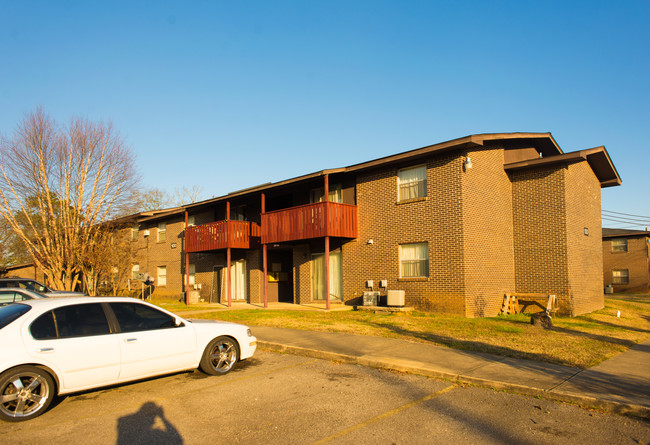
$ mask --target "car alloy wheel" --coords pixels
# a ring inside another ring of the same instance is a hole
[[[54,396],[55,386],[52,377],[45,370],[32,366],[21,366],[8,370],[0,375],[0,418],[9,421],[19,421],[28,420],[41,414],[48,408]]]
[[[207,374],[214,375],[224,374],[230,371],[235,365],[239,358],[239,348],[237,342],[232,338],[225,336],[220,336],[211,341],[206,348],[202,357],[200,365],[200,369]]]

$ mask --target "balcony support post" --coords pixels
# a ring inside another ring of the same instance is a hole
[[[228,307],[231,307],[231,249],[229,246],[227,249],[227,275],[226,279],[227,295],[227,301]],[[228,200],[226,203],[226,221],[230,221],[230,203]]]
[[[324,174],[324,201],[325,203],[324,214],[325,234],[326,232],[325,241],[325,288],[326,310],[330,311],[330,267],[329,263],[330,249],[330,240],[328,235],[329,231],[328,207],[329,195],[329,179],[328,174]]]
[[[186,209],[184,213],[185,221],[184,241],[185,261],[186,280],[185,293],[185,304],[188,305],[189,303],[189,293],[190,289],[189,276],[189,254],[187,250],[187,240],[188,218],[188,212]]]
[[[262,251],[263,273],[263,295],[264,307],[267,308],[268,306],[268,291],[267,258],[267,244],[263,243],[262,246]],[[263,192],[261,195],[261,214],[265,213],[265,195]]]

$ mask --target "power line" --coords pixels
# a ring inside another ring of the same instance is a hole
[[[603,209],[601,210],[603,213],[607,213],[620,215],[631,216],[640,218],[650,220],[650,217],[642,215],[638,215],[625,213],[611,211]]]

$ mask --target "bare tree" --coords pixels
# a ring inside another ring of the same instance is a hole
[[[200,200],[202,195],[203,195],[203,191],[201,187],[196,185],[189,188],[184,186],[176,189],[174,193],[174,199],[173,201],[176,206],[182,206],[182,205],[194,203]]]
[[[136,213],[150,211],[159,210],[174,206],[174,199],[166,192],[157,188],[153,188],[136,194],[133,200],[134,206],[131,213]]]
[[[137,181],[132,154],[110,123],[96,123],[80,118],[72,119],[66,127],[60,127],[40,109],[23,117],[12,137],[0,140],[0,214],[9,224],[16,235],[23,241],[35,264],[43,270],[56,288],[68,290],[74,289],[83,273],[94,243],[100,242],[103,235],[102,223],[123,214],[130,204]]]

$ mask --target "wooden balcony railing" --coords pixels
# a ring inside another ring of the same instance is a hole
[[[321,202],[275,211],[262,213],[261,226],[262,231],[261,238],[262,243],[272,243],[292,241],[329,236],[353,238],[357,237],[357,205],[342,204],[333,202]]]
[[[187,228],[185,234],[185,248],[188,253],[214,250],[228,248],[240,248],[245,249],[258,247],[261,234],[260,225],[253,222],[229,220],[231,221],[219,221],[211,223]]]

